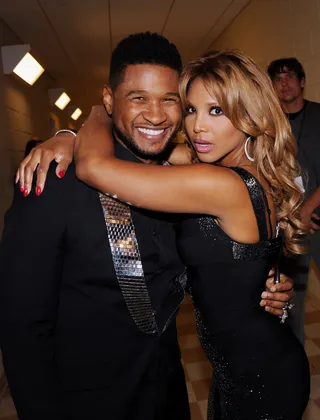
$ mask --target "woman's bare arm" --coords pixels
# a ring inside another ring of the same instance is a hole
[[[168,162],[173,165],[184,165],[191,164],[193,160],[193,155],[191,147],[189,146],[185,143],[176,143],[168,159]]]
[[[76,143],[75,155],[77,176],[84,182],[125,202],[138,206],[156,211],[209,214],[221,216],[230,211],[234,206],[238,207],[243,201],[243,196],[248,199],[247,194],[243,194],[246,189],[240,178],[233,171],[220,167],[202,164],[175,166],[163,166],[148,164],[141,164],[123,161],[114,157],[114,146],[110,128],[112,123],[109,118],[98,109],[93,109],[93,114],[84,127],[80,130]]]

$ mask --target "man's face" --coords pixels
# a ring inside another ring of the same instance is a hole
[[[279,98],[281,102],[286,103],[290,103],[294,102],[298,98],[303,96],[303,89],[305,85],[305,78],[300,81],[296,73],[284,67],[282,72],[277,74],[273,81],[274,86]]]
[[[106,87],[104,93],[104,100],[108,113],[112,115],[115,135],[137,156],[143,159],[156,159],[165,150],[167,145],[174,139],[180,127],[182,115],[178,91],[179,73],[169,67],[147,64],[137,64],[126,67],[123,81],[112,91],[110,87]]]

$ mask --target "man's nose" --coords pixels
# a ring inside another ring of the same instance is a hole
[[[149,104],[147,109],[143,112],[143,115],[144,119],[154,125],[159,125],[166,121],[167,119],[167,115],[160,103],[152,103],[154,104]]]

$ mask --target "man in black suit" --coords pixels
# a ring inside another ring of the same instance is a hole
[[[302,218],[313,234],[309,239],[308,244],[309,250],[308,254],[298,256],[294,259],[290,258],[283,258],[281,262],[281,270],[293,278],[295,286],[295,304],[289,322],[298,339],[304,344],[304,305],[306,296],[310,259],[311,255],[316,263],[320,268],[320,235],[319,231],[320,211],[316,197],[320,182],[320,104],[304,99],[306,76],[303,66],[295,57],[278,59],[271,62],[268,67],[268,72],[279,98],[283,110],[287,116],[298,147],[297,158],[302,168],[302,177],[298,178],[302,182],[306,195],[306,200],[301,212]]]
[[[174,217],[130,207],[100,193],[77,180],[72,164],[61,181],[53,175],[55,170],[62,176],[60,169],[51,164],[44,191],[39,185],[36,194],[29,187],[15,190],[14,201],[6,216],[0,255],[0,337],[6,374],[20,420],[103,420],[188,420],[190,416],[185,382],[177,339],[175,318],[184,294],[184,270],[175,247]],[[181,58],[176,48],[160,35],[146,33],[132,35],[120,42],[112,56],[109,82],[115,104],[113,117],[116,154],[121,159],[151,163],[163,159],[168,146],[180,127],[181,113],[178,91],[178,81],[181,68]],[[126,95],[121,95],[123,84],[130,87]],[[291,287],[290,282],[279,286],[279,290]],[[282,307],[282,302],[275,302],[274,306]]]

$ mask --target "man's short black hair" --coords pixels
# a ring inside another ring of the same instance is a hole
[[[109,84],[114,90],[123,79],[125,69],[128,65],[143,64],[152,64],[170,67],[180,73],[182,69],[182,62],[180,54],[176,46],[168,41],[169,40],[157,33],[144,32],[130,35],[122,40],[120,42],[113,51],[111,59],[109,79]]]
[[[288,71],[294,72],[297,76],[300,81],[306,78],[305,72],[303,67],[301,63],[294,57],[289,57],[291,58],[283,58],[272,61],[269,65],[267,71],[271,79],[274,80],[277,74],[282,73],[284,73]]]

